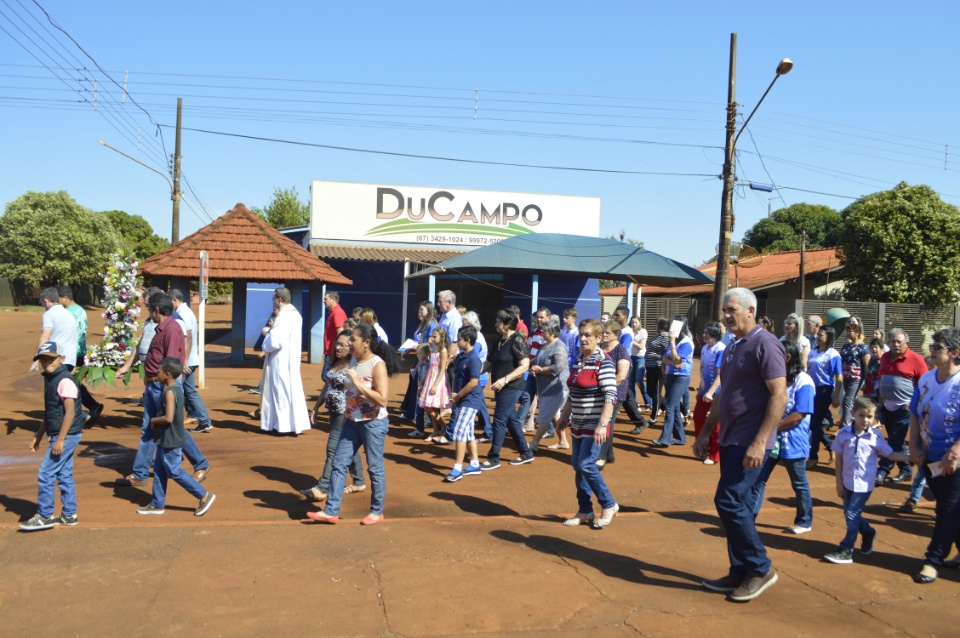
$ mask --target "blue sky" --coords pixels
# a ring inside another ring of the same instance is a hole
[[[603,234],[625,232],[659,253],[697,265],[712,255],[717,241],[730,32],[739,35],[737,100],[746,116],[769,84],[782,56],[795,61],[794,71],[780,79],[739,141],[738,179],[781,186],[774,194],[737,188],[735,239],[772,208],[804,201],[843,208],[857,197],[905,182],[929,184],[951,203],[960,206],[960,142],[955,34],[960,15],[959,3],[816,2],[777,4],[766,2],[524,2],[440,3],[233,2],[228,5],[172,0],[162,3],[38,1],[103,70],[49,23],[33,0],[5,0],[0,7],[0,96],[7,161],[0,185],[0,201],[7,203],[28,190],[64,190],[93,210],[119,209],[145,216],[160,235],[170,236],[170,191],[160,177],[97,144],[98,138],[159,168],[165,160],[155,123],[161,124],[166,153],[173,153],[176,97],[184,97],[184,127],[353,148],[498,162],[646,173],[686,173],[682,176],[538,169],[417,159],[279,144],[189,131],[183,132],[183,170],[195,192],[187,192],[181,220],[181,237],[240,202],[253,206],[267,204],[274,188],[296,186],[304,200],[314,179],[594,196],[601,197]],[[122,84],[129,71],[127,97],[106,76]],[[93,78],[97,79],[98,111],[92,110]]]

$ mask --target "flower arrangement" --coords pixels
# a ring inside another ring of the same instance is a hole
[[[85,366],[77,369],[78,382],[89,382],[95,387],[101,383],[113,385],[117,370],[133,352],[137,342],[136,336],[141,309],[138,304],[139,290],[143,281],[138,275],[136,259],[118,253],[111,255],[110,263],[104,276],[104,311],[101,316],[105,321],[104,337],[100,344],[91,345],[87,350]],[[129,372],[122,380],[128,385],[130,376]],[[143,376],[142,366],[138,366],[140,375]]]

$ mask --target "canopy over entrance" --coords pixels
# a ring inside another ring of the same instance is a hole
[[[513,237],[448,259],[431,268],[425,269],[410,277],[434,275],[447,270],[463,273],[503,273],[548,274],[564,276],[619,280],[637,284],[673,287],[713,282],[713,278],[692,267],[648,250],[619,241],[566,234],[534,234]]]

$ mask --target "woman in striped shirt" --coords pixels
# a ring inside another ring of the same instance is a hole
[[[563,525],[572,526],[593,522],[595,528],[607,527],[620,509],[610,493],[596,463],[601,445],[610,434],[612,413],[617,397],[616,370],[613,362],[600,347],[604,327],[595,319],[586,319],[579,324],[581,352],[567,381],[570,391],[569,398],[560,417],[560,425],[569,424],[572,441],[572,462],[575,472],[575,482],[579,507],[576,515],[565,521]],[[596,496],[602,508],[601,518],[595,520],[591,494]]]

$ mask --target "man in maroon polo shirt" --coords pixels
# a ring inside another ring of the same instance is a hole
[[[709,439],[719,423],[723,424],[719,434],[720,456],[720,477],[715,496],[715,504],[726,534],[730,567],[727,576],[702,582],[709,591],[728,593],[730,601],[745,602],[757,597],[778,580],[757,531],[755,522],[753,489],[765,460],[774,446],[777,428],[787,402],[785,349],[777,338],[756,323],[757,299],[747,288],[733,288],[724,295],[722,310],[725,324],[736,339],[725,351],[720,373],[723,390],[718,400],[713,402],[703,427],[694,444],[693,453],[702,460],[708,456]]]
[[[116,484],[126,486],[146,486],[157,448],[150,422],[152,418],[158,414],[163,387],[157,378],[160,361],[167,357],[175,357],[185,364],[185,336],[179,323],[172,317],[173,305],[170,295],[158,291],[149,298],[148,305],[151,319],[156,325],[155,333],[144,360],[145,387],[144,396],[144,413],[141,436],[134,462],[133,471],[130,475],[117,479]],[[199,482],[204,480],[209,470],[209,464],[195,443],[188,430],[182,452],[194,467],[193,478]],[[133,357],[117,370],[117,376],[122,376],[129,370]]]
[[[321,380],[326,381],[327,373],[331,364],[331,357],[333,353],[334,344],[346,320],[345,312],[339,305],[339,293],[331,291],[325,294],[324,298],[324,302],[328,315],[326,319],[324,333],[324,360],[322,369]]]

